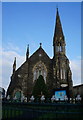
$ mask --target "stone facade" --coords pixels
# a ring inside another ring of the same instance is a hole
[[[16,71],[16,57],[13,66],[13,73],[11,77],[11,81],[7,91],[7,95],[11,95],[11,97],[15,97],[14,96],[16,92],[17,91],[21,91],[22,94],[27,97],[28,96],[32,94],[33,87],[35,83],[35,79],[36,81],[40,74],[41,75],[43,76],[46,84],[48,88],[49,94],[52,95],[52,90],[55,89],[59,89],[63,87],[66,87],[68,91],[70,97],[71,95],[72,97],[73,93],[72,74],[69,65],[69,61],[66,55],[65,45],[65,38],[63,32],[61,23],[59,13],[57,8],[56,21],[56,23],[55,28],[53,40],[53,48],[54,54],[52,59],[48,56],[42,47],[42,45],[40,42],[40,46],[38,50],[29,57],[29,46],[28,46],[26,54],[26,60]]]

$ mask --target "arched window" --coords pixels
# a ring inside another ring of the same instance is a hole
[[[34,80],[36,80],[36,71],[34,71]]]
[[[56,52],[61,52],[62,50],[62,46],[56,46]]]
[[[44,71],[44,79],[46,82],[46,71]]]
[[[59,69],[57,69],[57,78],[59,78]]]
[[[61,78],[61,79],[65,79],[65,74],[66,76],[65,71],[65,69],[63,68],[61,68],[61,74],[60,72]]]
[[[60,53],[62,50],[62,46],[60,46]]]
[[[63,79],[62,68],[61,70],[61,79]]]
[[[62,46],[62,52],[65,52],[65,46]]]
[[[41,62],[39,62],[34,66],[33,71],[33,82],[38,79],[39,76],[42,75],[45,81],[46,84],[47,71],[47,69],[44,63],[40,61]]]
[[[65,79],[65,69],[63,69],[63,79]]]
[[[59,52],[60,51],[60,47],[58,46],[56,46],[56,52]]]

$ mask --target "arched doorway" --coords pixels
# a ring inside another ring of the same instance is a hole
[[[18,89],[14,91],[14,93],[13,97],[16,97],[17,100],[20,101],[22,96],[22,94],[21,90]]]

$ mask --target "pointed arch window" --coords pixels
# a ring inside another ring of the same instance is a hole
[[[65,52],[65,46],[62,46],[62,51]]]
[[[65,72],[66,72],[64,68],[61,68],[61,74],[60,72],[61,79],[65,79],[65,74],[66,76]]]
[[[61,79],[63,79],[62,70],[61,68]]]
[[[59,49],[61,53],[62,50],[62,46],[61,45]]]
[[[34,66],[33,71],[33,82],[38,79],[39,76],[42,75],[45,81],[46,84],[47,71],[47,69],[45,65],[45,64],[40,61],[41,62],[39,62]]]
[[[56,52],[61,52],[62,50],[62,46],[56,46]]]
[[[65,79],[65,69],[63,69],[63,79]]]
[[[36,80],[36,71],[34,71],[34,80]]]

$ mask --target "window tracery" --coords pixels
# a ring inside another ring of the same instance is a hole
[[[41,62],[39,62],[34,66],[33,71],[33,82],[38,79],[39,76],[42,75],[45,81],[46,84],[47,71],[47,69],[44,63],[40,61]]]

